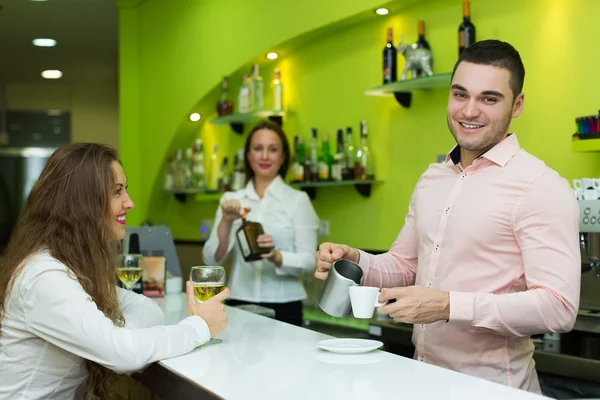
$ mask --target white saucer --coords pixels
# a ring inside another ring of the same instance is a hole
[[[374,340],[345,338],[338,338],[336,339],[330,339],[321,341],[317,343],[317,347],[331,352],[343,354],[356,354],[369,352],[383,346],[382,342]]]

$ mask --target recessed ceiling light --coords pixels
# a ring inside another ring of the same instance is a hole
[[[62,73],[60,70],[44,70],[43,72],[42,70],[41,76],[46,79],[57,79],[61,78],[63,74]]]
[[[43,47],[54,47],[56,44],[56,40],[48,38],[37,38],[32,41],[34,46]]]
[[[198,113],[192,113],[189,118],[192,122],[196,122],[200,120],[201,119],[201,115]]]
[[[278,58],[279,57],[278,53],[274,52],[271,52],[266,55],[266,58],[270,60],[274,60]]]
[[[379,8],[375,10],[375,13],[379,15],[385,15],[389,14],[389,9],[385,8]]]

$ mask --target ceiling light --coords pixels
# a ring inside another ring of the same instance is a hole
[[[37,38],[33,40],[33,44],[34,46],[43,47],[54,47],[56,44],[56,40],[48,38]]]
[[[189,118],[192,122],[196,122],[200,120],[201,119],[201,115],[198,113],[192,113]]]
[[[274,60],[278,58],[279,57],[278,53],[274,52],[271,52],[266,55],[266,58],[270,60]]]
[[[375,13],[379,15],[385,15],[389,14],[389,9],[385,8],[379,8],[375,10]]]
[[[44,70],[43,72],[42,70],[41,76],[46,79],[58,79],[62,77],[62,72],[58,70]]]

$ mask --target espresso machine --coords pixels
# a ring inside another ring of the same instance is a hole
[[[592,271],[595,274],[596,278],[600,278],[600,200],[578,200],[580,209],[580,218],[579,229],[582,272]]]

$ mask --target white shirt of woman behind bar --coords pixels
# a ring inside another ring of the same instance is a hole
[[[228,200],[240,200],[242,207],[249,207],[248,220],[260,222],[265,232],[271,235],[275,246],[282,254],[282,267],[275,267],[268,259],[251,262],[245,262],[235,235],[242,224],[241,219],[234,220],[231,230],[227,252],[233,252],[232,271],[228,284],[231,291],[231,299],[251,302],[280,303],[304,300],[307,296],[300,277],[315,269],[315,249],[317,245],[317,232],[319,220],[306,193],[293,189],[277,176],[266,190],[263,199],[260,199],[254,188],[254,184],[251,180],[244,189],[225,193],[221,199],[221,204]],[[219,244],[216,227],[211,233],[203,251],[204,262],[208,265],[219,265],[224,261],[215,259],[215,253]],[[214,226],[218,227],[222,218],[222,211],[220,206],[216,214]]]

